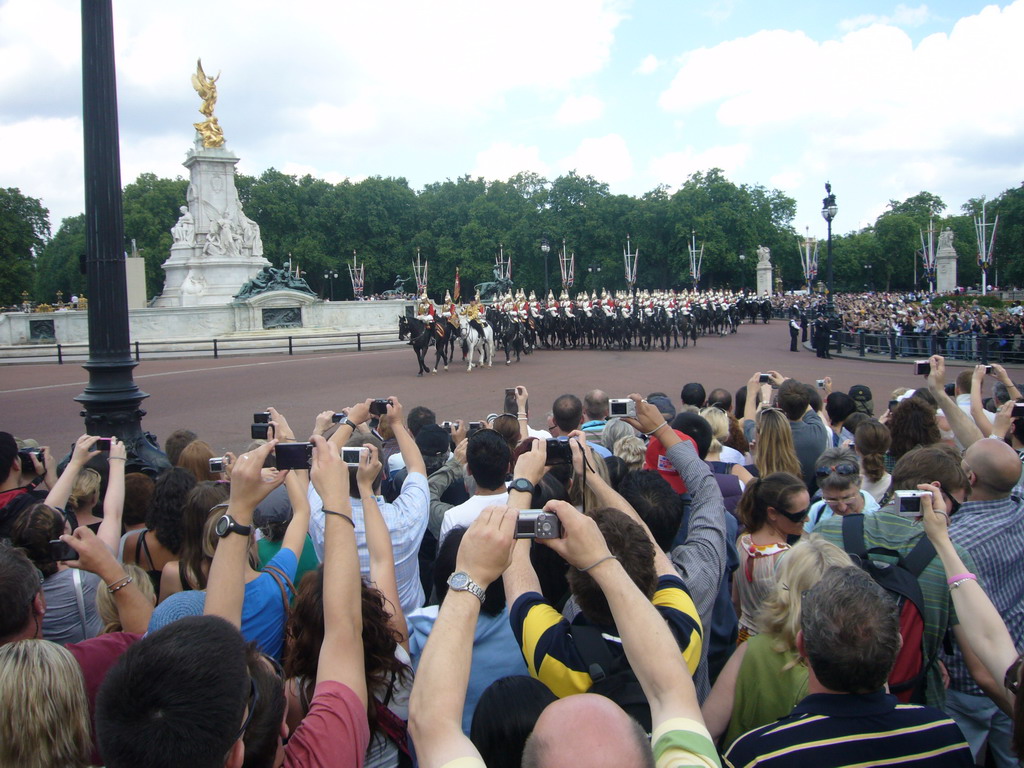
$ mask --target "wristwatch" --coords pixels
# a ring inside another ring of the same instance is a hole
[[[338,425],[339,427],[344,426],[348,426],[352,428],[353,432],[356,431],[357,425],[346,416]]]
[[[474,595],[483,603],[485,598],[485,591],[473,581],[469,574],[463,571],[458,571],[451,574],[447,581],[448,586],[455,591],[462,591],[469,592]]]
[[[225,514],[218,519],[215,528],[215,532],[219,537],[223,538],[232,533],[237,533],[248,537],[252,531],[252,525],[242,525],[238,523],[228,514]]]
[[[533,495],[535,489],[535,485],[527,479],[520,477],[513,480],[509,486],[509,491],[517,491]]]

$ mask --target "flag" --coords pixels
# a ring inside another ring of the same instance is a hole
[[[456,267],[455,279],[454,284],[453,301],[457,303],[460,302],[461,295],[460,276],[459,267]]]

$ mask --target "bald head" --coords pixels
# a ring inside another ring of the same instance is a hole
[[[576,694],[553,702],[541,714],[524,748],[522,764],[523,768],[551,768],[568,765],[585,764],[590,768],[619,768],[625,765],[641,768],[653,768],[654,762],[649,740],[643,729],[616,704],[606,697],[593,694]]]
[[[971,498],[1005,498],[1021,479],[1021,461],[1015,450],[1002,441],[994,438],[987,438],[975,442],[965,453],[964,458],[969,468],[976,476]]]

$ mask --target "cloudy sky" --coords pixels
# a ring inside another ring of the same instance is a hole
[[[208,73],[222,72],[216,113],[242,172],[259,175],[267,167],[334,180],[403,175],[414,188],[467,174],[502,180],[523,169],[553,178],[572,169],[607,182],[613,193],[640,195],[660,184],[675,188],[695,171],[720,166],[732,181],[779,188],[798,201],[797,231],[824,234],[820,211],[824,180],[831,179],[839,203],[837,231],[851,231],[872,222],[890,199],[903,199],[923,189],[940,195],[954,213],[969,197],[992,196],[1024,180],[1024,93],[1019,52],[1024,35],[1024,0],[987,5],[975,0],[939,0],[914,6],[869,0],[842,4],[788,0],[526,0],[502,4],[477,0],[360,0],[178,0],[173,3],[114,1],[123,183],[146,171],[169,177],[186,173],[180,164],[192,140],[199,100],[188,81],[200,56]],[[0,0],[0,184],[44,200],[55,230],[61,219],[83,210],[79,3],[68,0]]]

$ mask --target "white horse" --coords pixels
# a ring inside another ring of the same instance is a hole
[[[461,324],[460,335],[468,347],[468,363],[467,372],[471,371],[474,366],[474,356],[479,352],[480,363],[477,365],[491,367],[494,355],[494,347],[493,330],[489,323],[484,326],[484,332],[483,336],[468,320],[464,319]]]

